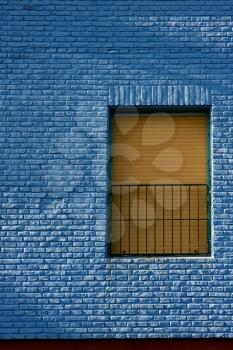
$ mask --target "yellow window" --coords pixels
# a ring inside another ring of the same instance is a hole
[[[208,113],[137,113],[117,112],[112,116],[111,165],[111,255],[190,255],[205,254],[209,253],[208,235]]]

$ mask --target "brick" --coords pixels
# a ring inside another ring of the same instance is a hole
[[[2,18],[0,66],[0,104],[1,116],[0,139],[1,158],[0,171],[0,211],[1,215],[0,278],[1,339],[34,339],[148,338],[187,338],[232,337],[232,273],[233,269],[232,250],[232,126],[233,90],[232,13],[233,5],[231,0],[207,0],[201,4],[193,0],[188,1],[118,0],[100,1],[82,0],[76,4],[71,0],[64,2],[56,0],[10,2],[3,0],[0,6]],[[108,151],[108,107],[120,105],[145,106],[211,106],[212,148],[212,231],[213,255],[209,258],[111,258],[107,256],[108,232],[107,225]]]

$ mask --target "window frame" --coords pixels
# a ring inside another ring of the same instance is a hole
[[[213,248],[212,245],[212,194],[212,164],[211,157],[212,153],[211,138],[211,106],[204,105],[206,106],[108,106],[108,152],[107,150],[108,157],[107,172],[108,170],[107,185],[108,190],[107,197],[107,236],[108,240],[107,249],[107,256],[111,258],[133,258],[137,259],[142,258],[194,258],[211,257]],[[175,254],[157,254],[153,253],[139,254],[130,253],[124,254],[111,254],[112,220],[111,214],[112,196],[111,192],[112,178],[112,142],[113,120],[116,110],[121,111],[119,112],[129,114],[135,112],[136,107],[139,113],[153,113],[157,112],[164,113],[207,113],[207,186],[208,190],[207,195],[207,239],[208,249],[207,253]]]

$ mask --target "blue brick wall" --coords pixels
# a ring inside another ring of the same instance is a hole
[[[232,234],[233,224],[232,186],[233,176],[232,138],[233,106],[233,4],[231,0],[182,1],[178,0],[78,0],[2,0],[0,6],[1,21],[0,86],[0,145],[1,149],[0,176],[1,183],[0,236],[0,338],[72,338],[233,337],[233,332],[233,238]],[[208,258],[113,258],[107,257],[107,209],[108,105],[211,105],[212,154],[212,256]]]

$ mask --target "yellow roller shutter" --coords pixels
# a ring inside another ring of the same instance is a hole
[[[146,115],[144,114],[139,116],[125,115],[115,116],[114,121],[112,139],[113,158],[112,161],[112,183],[131,183],[146,184],[173,183],[200,184],[207,183],[208,165],[208,153],[207,142],[208,120],[206,115],[183,115],[175,114],[165,115],[154,114]]]
[[[205,254],[208,250],[208,214],[207,210],[208,192],[208,114],[186,114],[180,113],[166,114],[153,114],[129,115],[115,115],[113,122],[112,137],[112,173],[111,254],[157,254],[161,255],[184,254]]]

